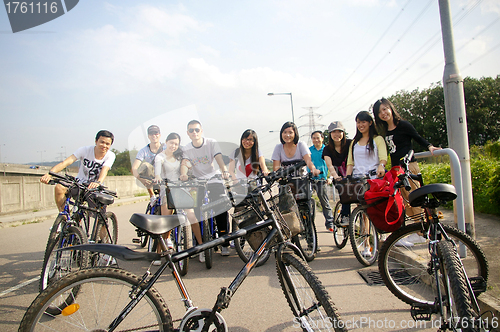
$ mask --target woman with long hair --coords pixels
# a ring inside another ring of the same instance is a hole
[[[233,180],[255,178],[259,170],[266,175],[268,175],[269,171],[265,163],[265,159],[259,150],[257,133],[251,129],[247,129],[242,133],[240,140],[240,146],[230,155],[229,172]]]
[[[374,103],[373,110],[376,124],[380,132],[385,136],[385,140],[387,144],[391,159],[391,165],[396,166],[400,165],[400,160],[411,150],[413,150],[412,141],[413,140],[423,147],[427,149],[433,154],[434,151],[442,148],[432,146],[428,141],[418,134],[414,127],[407,121],[403,120],[395,108],[392,102],[382,97]],[[411,207],[408,203],[406,209],[407,216],[418,216],[423,210],[419,207]],[[414,175],[421,172],[414,156],[409,165],[409,169]],[[409,191],[402,187],[401,192],[406,202],[408,202]],[[412,191],[418,188],[419,184],[410,180]]]
[[[330,137],[328,144],[323,151],[323,158],[325,161],[331,176],[336,182],[346,176],[346,170],[349,147],[352,141],[351,139],[347,139],[344,126],[341,121],[334,121],[329,125],[328,129]],[[350,213],[350,204],[342,204],[341,217],[341,226],[348,226]],[[333,232],[333,224],[329,227],[327,227],[329,231]]]

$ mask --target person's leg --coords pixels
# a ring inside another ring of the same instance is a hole
[[[193,233],[198,244],[202,244],[203,242],[201,232],[200,221],[198,221],[197,217],[195,217],[200,215],[200,209],[198,208],[193,209],[195,210],[186,210],[187,215],[188,219],[190,222]]]
[[[223,212],[215,217],[215,220],[217,225],[218,233],[219,237],[227,234],[228,232],[228,214],[227,212]],[[227,243],[223,244],[223,247],[228,247],[229,245],[230,244]]]
[[[317,183],[315,187],[320,203],[322,207],[323,213],[325,220],[325,225],[333,225],[333,216],[331,207],[329,203],[329,199],[327,193],[326,183],[325,181],[321,181]]]
[[[401,189],[401,193],[404,199],[405,205],[405,211],[406,215],[410,217],[412,216],[416,216],[420,215],[423,211],[421,207],[413,207],[409,205],[408,200],[409,193],[404,187],[402,188]],[[409,169],[412,174],[419,174],[420,170],[417,162],[412,162],[410,163],[409,164]],[[411,188],[410,192],[418,188],[419,188],[419,183],[411,180],[409,180]],[[415,222],[419,222],[419,220],[415,220]]]
[[[56,184],[55,187],[55,195],[54,193],[55,201],[56,205],[60,212],[63,211],[65,203],[66,198],[66,194],[68,190],[68,189],[60,184]]]

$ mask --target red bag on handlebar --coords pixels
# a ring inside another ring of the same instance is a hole
[[[403,199],[399,190],[398,189],[394,195],[394,186],[398,179],[398,175],[404,173],[400,166],[393,166],[390,171],[386,173],[383,179],[371,179],[367,180],[370,187],[364,194],[364,198],[367,205],[366,211],[372,222],[377,229],[382,232],[392,232],[400,228],[404,220],[404,206]]]

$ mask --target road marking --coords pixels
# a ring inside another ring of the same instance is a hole
[[[4,291],[0,292],[0,297],[4,296],[5,295],[16,290],[28,285],[38,280],[39,280],[40,277],[36,277],[32,279],[31,279],[20,284],[16,286],[10,288]]]

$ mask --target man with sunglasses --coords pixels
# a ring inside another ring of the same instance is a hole
[[[197,120],[191,120],[187,126],[187,133],[192,142],[183,147],[183,158],[180,169],[180,180],[185,181],[188,179],[188,170],[192,170],[192,175],[197,178],[202,179],[210,179],[220,171],[214,168],[213,160],[216,161],[224,179],[229,178],[229,173],[223,160],[220,148],[216,140],[203,137],[203,131],[201,123]],[[215,218],[217,225],[219,237],[228,233],[228,215],[227,211],[215,209]],[[211,180],[207,185],[211,202],[219,199],[221,194],[225,193],[223,184],[219,181],[215,180]],[[222,256],[229,256],[228,244],[224,244],[221,251]],[[200,261],[204,262],[204,252],[200,253]],[[200,226],[198,225],[193,228],[194,232]],[[196,214],[199,215],[199,208]]]

